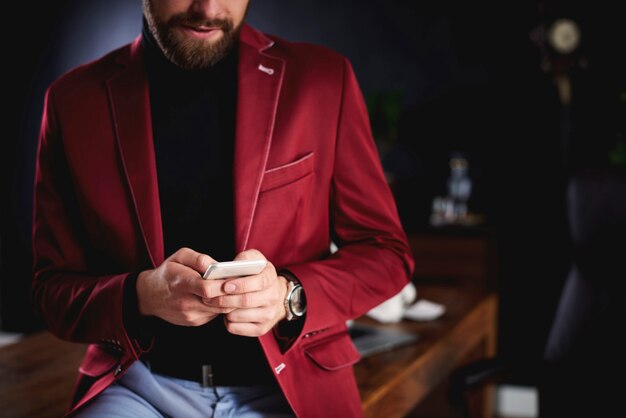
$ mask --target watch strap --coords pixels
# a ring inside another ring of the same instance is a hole
[[[286,319],[287,321],[291,321],[297,318],[294,314],[291,309],[290,302],[291,297],[297,285],[296,282],[287,279],[288,288],[287,291],[284,301],[284,305],[286,313]]]

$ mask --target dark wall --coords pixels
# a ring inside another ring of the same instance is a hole
[[[475,188],[470,209],[487,214],[488,223],[497,230],[501,303],[501,351],[514,356],[540,356],[554,307],[570,261],[563,195],[565,183],[573,171],[604,164],[618,132],[625,133],[617,97],[624,88],[624,32],[614,7],[588,1],[565,2],[515,1],[452,1],[432,2],[369,0],[253,0],[248,19],[254,26],[287,39],[324,44],[346,55],[352,62],[368,104],[383,163],[392,177],[402,221],[409,231],[426,226],[433,196],[444,193],[450,153],[459,151],[468,157]],[[131,40],[140,28],[140,0],[65,1],[38,1],[16,6],[10,15],[26,17],[35,36],[28,39],[7,32],[10,81],[15,83],[15,96],[9,96],[8,134],[2,145],[2,205],[0,300],[1,327],[6,330],[29,330],[41,326],[33,317],[27,300],[30,277],[30,214],[35,146],[44,89],[58,74]],[[567,108],[561,104],[550,72],[541,68],[542,59],[555,58],[530,40],[531,30],[564,15],[577,19],[583,26],[583,53],[568,70],[573,82],[574,100]]]
[[[4,14],[7,20],[21,18],[25,26],[27,21],[30,28],[30,36],[25,36],[21,30],[16,36],[15,25],[2,25],[5,82],[11,85],[4,90],[5,105],[3,114],[5,122],[4,136],[1,142],[1,188],[2,197],[0,201],[0,324],[3,330],[12,331],[27,331],[38,327],[29,304],[30,268],[31,261],[29,232],[33,169],[33,161],[31,149],[35,146],[32,140],[22,140],[22,122],[32,90],[32,84],[41,58],[46,52],[50,34],[55,26],[63,3],[57,2],[35,1],[28,4],[8,6]]]
[[[0,326],[5,331],[28,331],[42,326],[34,317],[28,298],[31,274],[31,241],[30,237],[35,154],[45,89],[58,76],[73,67],[98,57],[110,50],[126,43],[136,35],[141,23],[140,1],[130,2],[126,0],[116,0],[83,2],[66,0],[62,1],[40,0],[9,5],[6,16],[22,21],[29,36],[23,35],[23,31],[16,32],[15,25],[3,26],[6,49],[6,64],[7,80],[11,85],[8,98],[7,133],[2,143],[2,184],[0,248]]]

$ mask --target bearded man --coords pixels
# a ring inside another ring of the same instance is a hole
[[[51,332],[63,339],[88,344],[68,415],[83,417],[353,417],[363,415],[352,367],[360,358],[348,334],[346,324],[400,291],[411,277],[413,262],[371,135],[366,109],[352,67],[344,57],[323,47],[289,42],[257,31],[244,23],[249,0],[143,0],[144,28],[135,42],[60,77],[48,89],[38,151],[33,231],[34,263],[33,300]],[[204,281],[202,275],[212,262],[265,258],[267,267],[256,275]]]

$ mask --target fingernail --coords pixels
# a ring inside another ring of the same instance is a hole
[[[236,285],[232,283],[226,283],[224,287],[224,290],[229,293],[231,293],[235,291],[236,289]]]

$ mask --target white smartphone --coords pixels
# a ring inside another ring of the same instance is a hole
[[[218,279],[230,277],[237,277],[256,274],[260,273],[265,267],[268,261],[260,259],[261,260],[240,260],[234,261],[218,262],[211,264],[203,275],[203,279]]]

